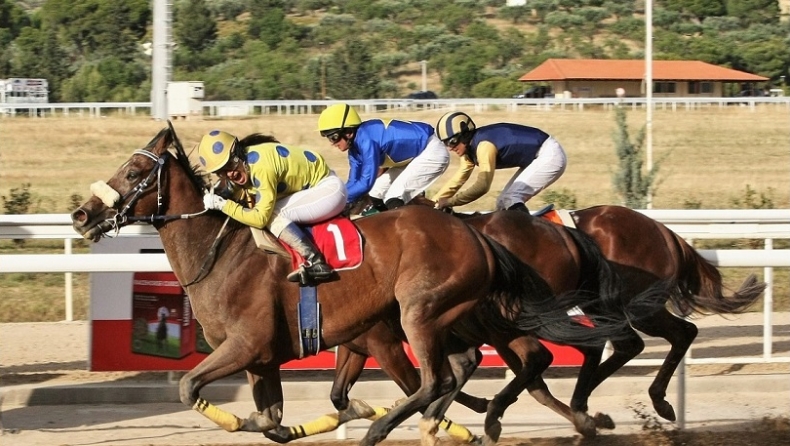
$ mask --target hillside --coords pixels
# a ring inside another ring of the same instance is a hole
[[[204,80],[208,100],[277,99],[402,97],[422,87],[422,60],[427,64],[426,87],[444,97],[508,97],[526,88],[516,79],[549,58],[642,58],[645,32],[643,2],[630,0],[531,0],[528,7],[507,7],[505,0],[322,0],[174,0],[173,80]],[[23,0],[1,0],[0,4],[10,12],[0,15],[0,77],[44,77],[50,81],[50,99],[56,101],[123,101],[146,100],[150,89],[151,58],[141,49],[152,40],[151,0]],[[779,0],[709,0],[702,2],[653,1],[654,59],[695,59],[769,77],[775,83],[789,78],[790,54],[787,25],[781,22]],[[790,8],[788,1],[782,1],[782,8]]]

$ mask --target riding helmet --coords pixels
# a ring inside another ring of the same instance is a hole
[[[202,137],[198,149],[199,161],[208,173],[212,173],[219,170],[227,164],[235,148],[238,143],[238,139],[232,134],[218,130],[213,130]]]
[[[448,112],[440,118],[436,126],[436,135],[443,141],[447,141],[458,135],[463,135],[476,129],[475,123],[473,121],[468,115],[462,112]]]
[[[322,136],[326,136],[339,130],[356,127],[360,125],[362,121],[356,110],[348,104],[342,103],[338,103],[328,107],[320,114],[318,122],[318,129]]]

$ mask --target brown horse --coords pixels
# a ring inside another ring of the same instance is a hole
[[[744,311],[758,299],[765,286],[752,275],[731,296],[724,296],[721,274],[680,237],[662,224],[628,208],[617,206],[599,206],[571,212],[577,228],[592,237],[628,284],[625,296],[634,296],[667,281],[675,284],[664,299],[671,299],[678,316],[665,307],[629,319],[634,328],[646,334],[665,338],[672,347],[648,391],[654,407],[660,416],[671,421],[675,420],[674,409],[665,399],[669,380],[698,332],[696,326],[682,318],[693,312],[704,314],[736,314]],[[571,421],[579,432],[585,435],[595,435],[595,427],[615,427],[610,418],[601,414],[596,415],[592,429],[586,414],[589,395],[598,385],[642,351],[644,343],[635,330],[628,326],[619,337],[611,340],[615,352],[601,364],[603,347],[583,346],[584,360],[570,408],[552,396],[541,377],[531,382],[520,380],[535,398]],[[339,349],[335,382],[332,393],[333,402],[341,406],[347,403],[347,391],[358,378],[368,355],[373,355],[408,395],[418,384],[418,376],[402,350],[400,338],[380,325]],[[534,339],[520,336],[503,349],[493,344],[510,368],[517,373],[533,361],[546,362],[545,352],[537,353]],[[500,231],[496,235],[480,221],[487,218],[478,214],[456,214],[510,249],[528,263],[521,252],[508,241],[517,233]],[[500,415],[522,390],[517,383],[512,383],[489,404],[487,424]],[[460,402],[478,411],[486,402],[461,393]]]
[[[260,251],[246,226],[228,220],[218,213],[204,211],[202,201],[206,180],[195,173],[171,125],[163,129],[145,148],[135,151],[107,183],[96,183],[92,188],[94,196],[72,213],[74,230],[93,241],[132,222],[149,222],[157,229],[172,268],[189,295],[195,315],[214,351],[180,380],[180,400],[228,431],[268,432],[281,426],[283,402],[279,365],[301,356],[298,314],[299,286],[285,280],[291,260]],[[453,398],[479,363],[480,353],[458,341],[453,332],[455,323],[471,313],[486,315],[488,325],[540,331],[553,340],[597,343],[623,329],[602,319],[593,330],[572,322],[566,309],[583,302],[584,296],[569,293],[560,305],[540,276],[506,249],[459,220],[424,207],[411,206],[357,223],[364,240],[364,260],[360,267],[339,273],[340,280],[320,285],[322,349],[350,341],[398,309],[402,329],[419,361],[422,383],[410,398],[373,423],[360,444],[371,445],[382,441],[393,428],[419,410],[425,410],[420,426],[423,442],[435,443],[435,429],[448,403],[441,401]],[[222,410],[200,397],[200,390],[208,383],[246,369],[257,410],[244,420]],[[373,414],[370,406],[353,404],[347,413],[337,414],[337,420]]]
[[[641,307],[641,315],[623,307],[620,293],[622,285],[612,273],[610,265],[592,239],[576,230],[535,218],[523,212],[503,211],[464,220],[470,225],[495,239],[533,268],[549,283],[554,293],[560,294],[575,290],[584,291],[591,299],[605,296],[604,301],[617,303],[604,308],[591,306],[585,309],[619,318],[623,322],[647,315],[649,306]],[[388,324],[380,323],[360,337],[343,345],[338,351],[336,379],[330,396],[336,408],[343,410],[349,406],[348,390],[358,378],[367,357],[372,356],[378,360],[382,369],[390,375],[407,394],[411,394],[419,383],[419,376],[402,350],[403,335],[397,332],[397,320]],[[473,318],[465,322],[466,329],[460,334],[464,341],[478,347],[484,343],[494,346],[517,374],[516,381],[508,386],[518,392],[526,385],[540,386],[541,381],[532,384],[553,360],[551,353],[534,337],[525,335],[523,331],[492,329],[484,321]],[[652,299],[662,307],[670,284],[659,282],[638,297],[628,296],[632,303],[642,303]],[[493,407],[485,423],[486,436],[483,441],[495,442],[499,436],[498,409]],[[596,422],[585,413],[578,413],[572,420],[581,432],[595,433]],[[459,392],[457,400],[481,412],[486,411],[488,403]],[[580,350],[593,352],[602,349],[602,345],[579,345]],[[503,394],[508,395],[512,391],[506,390]],[[509,396],[504,396],[504,401],[509,401]]]

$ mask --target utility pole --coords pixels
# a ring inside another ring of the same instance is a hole
[[[324,50],[324,41],[318,42],[320,50],[320,85],[321,95],[320,99],[323,100],[327,98],[326,89],[326,66]]]
[[[321,64],[321,100],[326,99],[327,96],[326,91],[326,66],[325,61],[323,53],[320,60]]]
[[[423,60],[419,63],[421,64],[422,78],[422,91],[427,91],[427,60]]]

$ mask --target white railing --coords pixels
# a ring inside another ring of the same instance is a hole
[[[359,99],[345,101],[367,112],[393,110],[401,111],[423,109],[452,109],[458,107],[473,109],[478,112],[490,108],[508,109],[515,112],[520,109],[563,110],[583,110],[587,107],[603,107],[626,106],[634,109],[646,107],[647,98],[527,98],[523,99],[501,98],[462,98],[427,100],[397,99]],[[56,103],[0,104],[0,116],[76,116],[101,117],[110,114],[151,115],[151,102],[79,102],[75,103]],[[207,116],[221,116],[316,114],[337,101],[329,100],[240,100],[236,101],[201,101],[201,114]],[[652,97],[651,101],[653,108],[659,110],[692,110],[708,108],[724,108],[730,106],[745,106],[754,111],[759,104],[790,108],[790,97]]]

